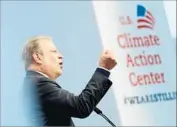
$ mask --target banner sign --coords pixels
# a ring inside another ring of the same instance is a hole
[[[128,126],[149,125],[176,125],[176,94],[177,96],[176,88],[176,59],[174,53],[174,45],[172,41],[163,4],[161,1],[153,2],[155,1],[93,1],[96,19],[104,48],[111,48],[115,51],[117,58],[118,63],[117,67],[113,71],[111,77],[114,83],[113,86],[114,94],[116,97],[118,109],[120,116],[122,125]]]

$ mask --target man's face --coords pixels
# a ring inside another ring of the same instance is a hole
[[[43,40],[39,42],[39,46],[43,54],[42,55],[41,61],[42,60],[41,66],[42,72],[43,70],[45,74],[46,74],[53,79],[55,79],[62,74],[63,62],[63,57],[61,53],[60,52],[59,53],[57,49],[51,40],[45,39],[43,39]]]

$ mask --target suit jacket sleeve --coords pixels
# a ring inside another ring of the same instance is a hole
[[[40,96],[41,99],[45,110],[49,110],[52,112],[56,112],[61,113],[66,116],[82,118],[89,116],[95,107],[99,102],[108,90],[112,84],[112,83],[108,78],[108,77],[110,73],[105,70],[98,68],[97,68],[91,79],[89,81],[85,88],[80,94],[81,95],[76,96],[72,93],[68,92],[68,91],[61,88],[55,83],[44,80],[40,80],[38,84],[40,85],[38,85]]]

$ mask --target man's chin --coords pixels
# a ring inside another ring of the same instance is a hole
[[[57,72],[58,77],[62,75],[62,71],[61,70]]]

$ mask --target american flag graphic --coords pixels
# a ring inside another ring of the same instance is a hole
[[[144,28],[153,29],[154,27],[155,22],[155,18],[153,16],[145,7],[141,5],[137,5],[137,25],[138,23],[137,28],[139,29]]]

